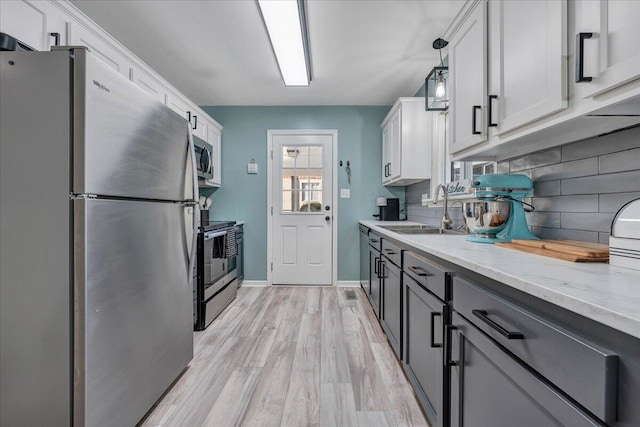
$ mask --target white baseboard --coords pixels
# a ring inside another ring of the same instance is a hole
[[[360,287],[360,281],[358,280],[354,280],[356,281],[338,281],[337,286],[338,287]]]
[[[267,287],[267,281],[265,280],[243,280],[241,287]]]

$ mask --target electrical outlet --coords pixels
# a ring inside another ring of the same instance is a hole
[[[350,189],[341,189],[340,192],[340,197],[343,198],[350,198]]]
[[[258,165],[255,163],[248,163],[247,168],[247,173],[250,174],[258,174]]]

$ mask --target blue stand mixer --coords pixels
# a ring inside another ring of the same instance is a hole
[[[520,174],[485,174],[472,181],[471,187],[475,189],[476,200],[463,203],[463,212],[467,226],[474,235],[467,238],[468,241],[483,243],[509,242],[515,239],[522,239],[535,240],[540,239],[529,231],[526,220],[524,207],[528,206],[528,212],[533,211],[533,207],[522,200],[532,194],[533,185],[532,181],[528,176]]]

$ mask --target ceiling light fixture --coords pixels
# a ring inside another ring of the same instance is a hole
[[[257,0],[280,70],[285,86],[309,86],[311,79],[311,72],[304,0]]]
[[[426,94],[425,99],[425,109],[428,111],[442,111],[447,109],[449,98],[447,89],[448,67],[443,65],[443,62],[441,49],[447,46],[449,43],[441,38],[437,38],[433,43],[433,48],[439,51],[440,57],[440,65],[433,68],[425,80],[425,90]]]

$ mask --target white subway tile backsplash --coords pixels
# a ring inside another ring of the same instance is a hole
[[[629,202],[640,198],[640,192],[632,192],[628,193],[624,193],[604,194],[599,195],[599,212],[610,212],[614,213],[618,212],[620,208]]]
[[[578,177],[583,177],[598,174],[598,158],[596,157],[568,162],[560,163],[548,166],[537,168],[533,170],[532,179],[537,182],[547,181]]]
[[[592,231],[607,232],[611,230],[611,225],[613,218],[613,214],[609,213],[577,213],[563,212],[561,215],[561,221],[560,228],[567,229],[588,230]]]
[[[547,165],[558,163],[561,161],[561,149],[558,147],[550,150],[534,153],[510,160],[510,172],[515,172]]]
[[[498,173],[525,173],[534,179],[534,196],[531,201],[537,209],[526,216],[533,233],[543,238],[580,240],[608,244],[610,226],[616,212],[627,202],[640,198],[640,126],[608,135],[565,145],[554,149],[502,161],[498,163]],[[408,219],[437,226],[443,213],[441,208],[417,206],[419,200],[409,194],[422,194],[424,182],[407,187]],[[461,217],[457,204],[452,213],[457,223]]]
[[[635,170],[640,169],[640,148],[632,149],[606,155],[599,156],[599,173],[603,174]]]
[[[561,195],[582,194],[596,194],[609,193],[634,192],[640,190],[640,169],[634,171],[592,176],[562,180],[561,185]]]
[[[597,137],[574,143],[568,144],[562,147],[562,162],[592,157],[640,147],[640,127],[633,128],[601,137]]]
[[[578,195],[574,196],[539,197],[533,198],[533,204],[536,210],[540,212],[598,212],[598,195]]]

